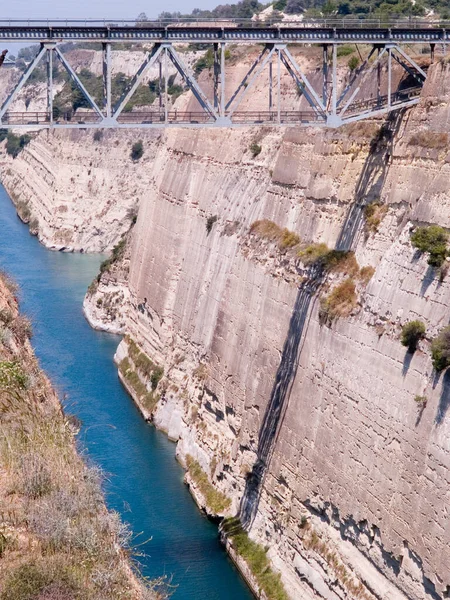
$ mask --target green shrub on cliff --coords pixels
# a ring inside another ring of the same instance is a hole
[[[349,67],[350,71],[354,71],[358,66],[359,64],[359,60],[357,56],[352,56],[348,61],[348,69]]]
[[[186,463],[191,477],[204,497],[209,508],[216,514],[222,513],[229,508],[231,504],[231,500],[215,488],[209,480],[207,475],[198,462],[188,455],[186,457]]]
[[[281,581],[280,575],[271,569],[266,550],[260,545],[250,539],[247,533],[243,528],[238,518],[233,518],[225,519],[222,526],[222,530],[231,541],[234,549],[247,563],[259,586],[264,592],[269,600],[288,600],[288,597]]]
[[[7,154],[8,154],[14,158],[16,158],[23,148],[31,141],[31,137],[26,134],[19,136],[17,136],[11,132],[8,132],[7,137],[6,150]]]
[[[433,365],[436,371],[441,371],[450,365],[450,325],[441,330],[438,336],[432,341],[431,348]]]
[[[417,227],[411,236],[411,244],[421,252],[429,254],[428,263],[431,267],[441,267],[448,255],[447,243],[448,241],[448,234],[446,230],[437,225]]]
[[[133,144],[131,151],[131,159],[134,161],[138,161],[143,155],[144,152],[143,143],[141,139]]]
[[[425,337],[426,328],[424,323],[419,320],[415,320],[409,322],[404,325],[402,329],[401,344],[408,348],[409,353],[414,353],[417,348],[418,342]]]

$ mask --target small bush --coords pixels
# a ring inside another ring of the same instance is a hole
[[[262,150],[262,147],[258,144],[255,142],[253,142],[250,146],[250,151],[252,154],[252,155],[254,158],[260,154]]]
[[[143,156],[144,152],[143,143],[141,139],[133,144],[131,151],[131,158],[133,161],[137,161]]]
[[[31,137],[26,134],[19,136],[17,136],[11,132],[8,132],[7,137],[6,150],[7,154],[15,159],[25,146],[31,141]]]
[[[447,147],[449,142],[449,137],[447,133],[441,133],[425,130],[412,135],[409,140],[408,145],[413,145],[425,148],[432,149],[443,149]]]
[[[375,233],[377,232],[382,221],[388,210],[388,206],[383,204],[379,202],[372,202],[364,207],[365,228],[367,233]]]
[[[433,340],[431,345],[432,361],[434,368],[439,372],[446,368],[450,365],[450,326],[443,328],[437,337]]]
[[[197,77],[201,72],[206,69],[211,69],[214,65],[214,55],[213,51],[210,47],[201,58],[197,60],[194,65],[194,72]]]
[[[32,455],[27,455],[22,458],[21,472],[22,486],[22,493],[29,498],[36,499],[49,494],[52,488],[52,483],[51,474],[48,467],[38,454],[30,454]]]
[[[265,218],[264,220],[256,221],[250,226],[250,233],[268,241],[276,241],[280,250],[284,250],[294,247],[300,243],[300,238],[296,233],[291,231],[286,228],[283,229],[273,222]]]
[[[69,566],[59,565],[51,565],[47,562],[41,566],[35,563],[27,563],[18,567],[9,574],[6,578],[1,596],[1,600],[30,600],[39,599],[48,600],[58,599],[72,600],[80,594],[81,588],[71,573]]]
[[[375,268],[371,266],[365,266],[360,269],[359,278],[362,282],[366,284],[370,281],[373,276],[375,272]]]
[[[250,233],[262,238],[272,241],[278,240],[282,235],[282,230],[277,224],[272,221],[267,219],[263,219],[254,222],[250,227]]]
[[[416,395],[414,399],[418,406],[425,407],[427,403],[428,400],[426,396]]]
[[[322,323],[331,323],[335,318],[348,316],[356,306],[357,300],[356,288],[353,279],[347,278],[330,292],[331,293],[325,298],[321,298],[319,317]]]
[[[353,276],[358,273],[359,267],[355,257],[354,252],[350,251],[330,250],[326,244],[322,243],[313,243],[298,252],[298,256],[306,266],[315,264],[320,266],[329,272],[339,272],[346,273]]]
[[[337,57],[343,57],[348,56],[354,53],[356,49],[352,46],[348,45],[342,45],[338,47],[337,52]]]
[[[0,390],[26,390],[28,383],[28,377],[18,362],[12,361],[4,361],[0,363]]]
[[[103,131],[99,129],[98,129],[94,132],[93,136],[93,140],[96,142],[100,142],[102,140],[103,136]]]
[[[31,339],[33,333],[31,321],[26,317],[20,314],[12,323],[11,329],[17,338],[22,344],[27,340]]]
[[[401,344],[408,348],[409,353],[414,353],[417,348],[418,342],[425,337],[426,328],[424,323],[419,320],[414,320],[416,321],[411,321],[405,324],[402,329]]]
[[[285,228],[282,232],[282,236],[279,245],[280,249],[285,249],[293,247],[299,244],[300,240],[299,236],[296,233],[292,232]]]
[[[157,366],[159,367],[155,367],[155,368],[151,375],[150,380],[152,388],[154,391],[156,389],[162,377],[163,377],[164,371],[163,367]]]
[[[208,235],[211,231],[214,224],[218,219],[218,216],[216,215],[212,215],[208,217],[206,223],[206,229]]]
[[[356,56],[352,56],[349,60],[347,64],[350,71],[353,71],[358,67],[359,63],[359,58]]]
[[[411,234],[411,244],[421,252],[429,254],[428,263],[430,266],[437,267],[441,267],[448,255],[447,245],[448,239],[448,234],[446,230],[437,225],[419,227]]]

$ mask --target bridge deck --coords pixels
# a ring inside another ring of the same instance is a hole
[[[450,22],[409,19],[402,19],[390,21],[380,20],[359,20],[353,19],[321,19],[279,24],[261,24],[246,20],[239,21],[163,22],[154,21],[142,24],[131,21],[124,21],[119,23],[92,21],[0,21],[0,41],[19,42],[71,41],[108,42],[140,42],[207,43],[221,42],[238,43],[300,43],[304,44],[345,43],[412,43],[450,43]]]

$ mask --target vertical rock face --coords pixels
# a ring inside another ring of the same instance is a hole
[[[410,245],[410,230],[414,225],[434,223],[450,227],[448,100],[448,66],[438,63],[430,71],[420,105],[407,113],[392,116],[384,122],[361,122],[334,132],[311,130],[171,131],[158,138],[145,138],[144,162],[133,164],[128,160],[132,137],[108,133],[98,147],[87,133],[39,135],[15,161],[4,159],[4,182],[38,219],[41,240],[57,248],[96,250],[112,247],[129,227],[136,198],[140,199],[139,215],[127,251],[102,279],[84,309],[92,320],[129,333],[116,354],[123,373],[136,369],[130,390],[158,426],[177,441],[180,461],[198,465],[211,485],[231,500],[215,514],[239,514],[253,539],[269,548],[268,554],[292,598],[441,599],[450,597],[450,535],[448,503],[450,455],[449,378],[432,370],[429,341],[450,319],[448,279],[433,271]],[[251,230],[252,223],[266,219],[301,236],[303,250],[311,240],[344,250],[354,249],[359,265],[375,269],[365,283],[354,275],[357,299],[345,316],[331,322],[324,318],[320,301],[342,280],[342,273],[324,274],[300,263],[296,250],[274,238],[262,242]],[[427,324],[427,336],[413,356],[399,342],[402,324],[418,317]],[[378,223],[368,221],[363,207],[372,201],[383,205]],[[202,505],[208,505],[208,499],[190,473],[189,478]],[[164,366],[164,379],[151,382],[155,365]],[[254,157],[253,144],[261,145],[261,152]],[[427,398],[419,408],[415,396]],[[123,294],[124,306],[115,301]]]
[[[16,205],[21,216],[29,222],[43,244],[53,249],[72,251],[105,251],[113,247],[129,229],[139,203],[149,184],[152,176],[151,166],[159,134],[151,132],[139,136],[132,132],[125,135],[110,131],[101,132],[98,140],[94,140],[94,132],[70,131],[41,132],[25,147],[18,158],[14,159],[3,153],[0,159],[2,182]],[[133,162],[130,157],[131,146],[139,137],[143,140],[144,154],[140,162]]]
[[[253,538],[270,548],[269,553],[292,597],[445,598],[449,594],[450,572],[448,499],[450,456],[447,376],[437,376],[432,368],[427,340],[412,357],[399,342],[401,324],[419,317],[426,323],[428,340],[450,320],[448,280],[439,278],[410,245],[410,228],[417,223],[436,223],[447,226],[450,217],[447,169],[448,135],[442,126],[448,91],[442,88],[446,67],[436,64],[427,83],[422,105],[381,125],[364,123],[335,132],[290,131],[285,134],[259,131],[262,152],[254,159],[249,149],[253,133],[214,133],[171,132],[155,157],[154,179],[140,210],[133,239],[129,283],[131,299],[128,332],[150,357],[165,366],[168,382],[155,413],[155,422],[169,431],[176,420],[179,457],[193,456],[209,474],[214,485],[232,499],[234,512],[239,510]],[[299,234],[302,239],[324,242],[342,249],[354,248],[359,264],[376,268],[350,316],[326,325],[320,323],[318,297],[331,282],[307,288],[289,268],[291,259],[274,244],[259,247],[248,233],[251,223],[266,218]],[[387,213],[375,232],[365,225],[363,205],[375,199],[387,204]],[[414,396],[426,396],[427,405],[419,411]]]

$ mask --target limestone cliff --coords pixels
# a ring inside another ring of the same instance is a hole
[[[265,547],[291,598],[443,599],[450,595],[448,490],[450,466],[448,376],[434,373],[430,357],[430,339],[449,321],[448,278],[433,271],[409,243],[413,226],[437,223],[448,228],[450,219],[448,109],[448,66],[436,63],[429,73],[420,106],[382,121],[364,122],[335,131],[308,130],[168,131],[153,146],[144,172],[129,163],[103,176],[138,187],[140,209],[127,251],[112,269],[107,269],[84,306],[97,326],[107,312],[105,324],[129,333],[117,351],[120,376],[144,413],[178,442],[177,455],[188,468],[188,479],[199,504],[215,515],[239,515],[251,538]],[[339,271],[323,271],[305,263],[312,242],[355,253],[357,265],[350,261]],[[87,215],[80,235],[72,232],[67,247],[104,248],[115,243],[126,226],[118,232],[106,209],[94,222],[109,221],[102,243],[93,243]],[[348,277],[354,282],[353,296],[341,318],[324,318],[327,297]],[[414,355],[407,353],[399,338],[402,324],[420,317],[428,331]],[[102,169],[109,170],[109,155],[117,134],[108,133],[104,140]],[[232,553],[239,546],[231,528],[223,527]],[[58,133],[62,156],[76,142]],[[266,236],[254,225],[257,221],[279,226]],[[130,201],[112,198],[112,214]],[[85,163],[97,145],[85,142]],[[26,169],[27,148],[14,171]],[[46,201],[35,191],[36,212]],[[122,159],[130,148],[119,138]],[[61,225],[53,220],[51,238]],[[251,149],[254,143],[262,147],[258,155]],[[364,209],[372,202],[375,216]],[[30,145],[42,144],[42,133]],[[32,179],[42,185],[37,169]]]
[[[449,465],[448,377],[435,375],[426,339],[412,358],[399,341],[401,325],[419,316],[426,323],[428,340],[449,320],[448,281],[437,276],[410,245],[410,228],[419,223],[437,223],[448,227],[448,134],[441,124],[447,122],[447,67],[438,63],[428,79],[420,107],[383,123],[363,123],[335,132],[289,130],[283,135],[262,129],[257,136],[263,151],[254,159],[249,148],[255,132],[170,132],[155,158],[155,177],[139,212],[131,249],[129,335],[152,360],[164,366],[166,379],[153,419],[177,440],[180,460],[193,456],[218,490],[232,500],[228,514],[240,512],[252,537],[269,548],[269,554],[292,597],[445,598],[450,591],[448,505]],[[349,316],[324,326],[319,316],[318,290],[298,283],[303,271],[274,243],[261,247],[248,232],[252,223],[265,218],[298,234],[302,240],[327,243],[331,247],[354,249],[360,266],[372,266],[376,271]],[[371,229],[363,207],[374,200],[386,204],[380,224]],[[119,362],[127,355],[126,341],[117,353]],[[427,397],[426,406],[419,409],[414,397]]]

